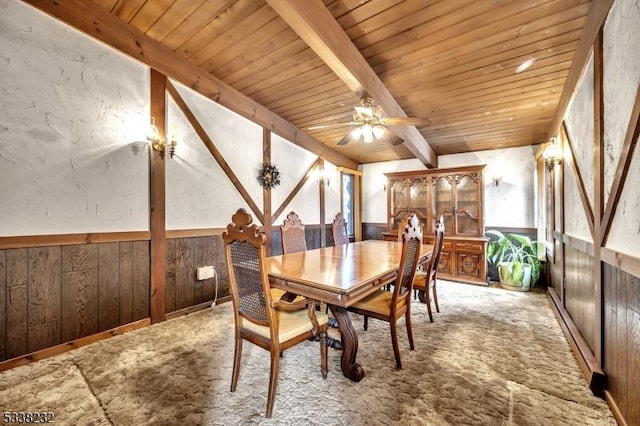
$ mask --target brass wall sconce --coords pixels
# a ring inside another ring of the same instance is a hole
[[[328,187],[330,187],[330,179],[326,172],[323,168],[319,168],[317,178],[319,183],[323,183]]]
[[[159,136],[159,131],[155,124],[155,119],[156,118],[152,117],[152,122],[150,126],[148,136],[147,134],[147,139],[154,150],[158,151],[164,156],[167,146],[169,147],[169,152],[170,158],[173,158],[175,154],[175,150],[177,143],[173,134],[171,136],[168,142]]]
[[[500,181],[502,180],[502,176],[497,174],[492,176],[492,180],[497,188],[497,185],[498,187]]]
[[[551,172],[557,164],[559,164],[561,157],[561,152],[556,137],[552,137],[550,141],[546,146],[544,151],[542,155],[545,161],[545,165]]]

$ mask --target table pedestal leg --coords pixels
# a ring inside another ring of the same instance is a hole
[[[356,358],[358,346],[358,342],[357,335],[349,317],[348,311],[344,308],[336,306],[330,305],[330,308],[333,314],[338,321],[342,339],[342,342],[344,346],[341,359],[341,366],[344,375],[353,381],[358,382],[363,378],[365,374],[363,369],[360,365],[356,363]]]

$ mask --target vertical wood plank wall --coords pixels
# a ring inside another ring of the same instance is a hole
[[[592,351],[594,351],[594,343],[593,339],[594,331],[594,288],[592,274],[594,261],[593,256],[583,252],[565,243],[564,249],[565,253],[564,261],[565,265],[565,308],[571,316],[575,324]]]
[[[604,368],[608,377],[608,391],[614,400],[619,410],[629,426],[640,424],[640,288],[640,278],[627,273],[615,267],[605,263],[603,269],[603,289],[604,307],[603,318],[605,331],[604,336]]]
[[[213,236],[169,239],[167,243],[167,276],[165,292],[165,305],[166,313],[174,312],[186,308],[214,300],[215,297],[221,298],[229,295],[228,278],[223,242],[221,236]],[[216,290],[216,277],[203,280],[197,280],[196,269],[203,266],[214,266],[217,276],[217,294]]]
[[[0,361],[20,356],[93,334],[148,317],[149,307],[149,241],[124,242],[8,249],[0,250],[0,344]]]

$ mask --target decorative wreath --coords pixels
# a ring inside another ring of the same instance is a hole
[[[260,170],[258,174],[257,178],[260,184],[266,189],[270,189],[280,184],[280,173],[276,167],[277,166],[267,163],[262,163]]]

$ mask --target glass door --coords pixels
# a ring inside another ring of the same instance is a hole
[[[419,220],[424,233],[426,230],[425,225],[426,225],[428,205],[427,200],[428,187],[427,186],[426,178],[415,178],[410,181],[409,194],[408,213],[415,213]]]
[[[461,235],[479,235],[481,231],[479,230],[481,210],[480,210],[478,180],[477,175],[458,175],[456,181],[456,193],[457,197],[456,202],[456,234]]]
[[[454,223],[455,207],[453,195],[453,184],[451,176],[435,176],[433,182],[433,208],[434,220],[438,220],[439,216],[443,216],[445,228],[445,235],[452,235],[454,231]]]
[[[409,198],[406,190],[405,179],[398,179],[390,182],[390,199],[391,229],[397,229],[398,223],[405,217],[409,207]]]

